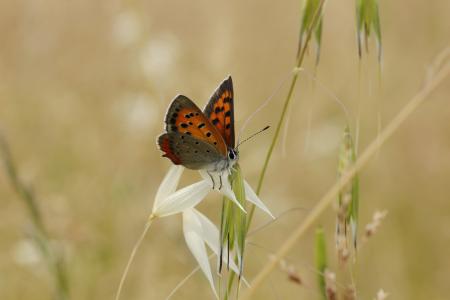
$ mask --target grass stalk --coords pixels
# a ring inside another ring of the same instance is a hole
[[[120,298],[124,283],[127,276],[132,263],[133,262],[137,252],[149,229],[152,223],[155,218],[152,214],[148,220],[139,238],[136,242],[133,248],[125,268],[121,277],[120,282],[118,288],[116,292],[115,300],[119,300]]]
[[[369,160],[379,149],[400,127],[404,122],[427,98],[450,74],[450,63],[446,63],[432,78],[426,81],[422,89],[414,96],[410,100],[392,120],[368,146],[360,155],[353,166],[330,188],[306,217],[282,245],[273,257],[257,275],[244,295],[242,299],[250,299],[253,294],[266,278],[276,267],[281,259],[287,255],[291,248],[295,245],[297,241],[314,223],[335,199],[338,194],[342,189],[355,175],[360,170],[366,165]]]
[[[54,286],[54,299],[63,300],[69,299],[69,286],[68,275],[65,266],[64,258],[61,252],[51,245],[51,239],[45,226],[42,215],[40,212],[38,203],[32,190],[19,176],[8,144],[5,138],[0,133],[0,152],[7,175],[10,181],[11,185],[25,205],[33,227],[32,236],[34,243],[39,250],[47,265],[49,271],[53,278]]]
[[[327,260],[326,247],[325,234],[323,229],[324,228],[320,227],[316,229],[315,238],[315,257],[316,263],[315,265],[318,272],[317,279],[319,290],[320,295],[323,300],[327,300],[326,284],[325,279],[325,271],[327,268]]]
[[[287,95],[285,99],[280,117],[275,130],[274,136],[272,140],[265,158],[264,162],[258,181],[256,192],[257,195],[260,195],[264,180],[266,172],[276,144],[279,138],[280,132],[283,124],[285,120],[289,105],[292,99],[299,74],[298,69],[302,66],[306,52],[314,30],[315,26],[310,26],[307,32],[305,42],[299,53],[292,78]],[[317,9],[314,13],[311,24],[315,24],[320,18],[320,12],[324,4],[325,0],[321,0],[320,4],[318,5]],[[247,224],[247,232],[249,228],[254,214],[255,209],[255,205],[252,205],[249,212]]]

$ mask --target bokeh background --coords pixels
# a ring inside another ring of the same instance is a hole
[[[276,124],[287,88],[276,89],[288,76],[295,62],[300,19],[301,1],[113,1],[1,0],[0,5],[0,128],[9,143],[21,177],[33,186],[49,232],[63,247],[66,255],[72,299],[112,299],[128,256],[149,214],[156,190],[171,163],[161,157],[154,140],[162,132],[164,114],[169,103],[176,94],[183,93],[203,106],[214,89],[230,73],[234,78],[237,129],[274,92],[273,101],[254,118],[244,132],[244,136],[264,126]],[[427,68],[435,55],[448,45],[450,34],[450,1],[379,1],[384,51],[381,77],[378,72],[374,40],[370,45],[371,53],[359,61],[356,47],[354,1],[328,1],[325,10],[321,62],[314,68],[314,47],[310,51],[305,66],[310,75],[316,71],[316,82],[302,74],[290,112],[289,124],[270,164],[261,197],[276,215],[298,207],[250,238],[255,245],[247,248],[247,279],[251,279],[336,179],[338,146],[347,117],[330,94],[339,98],[349,111],[349,121],[354,132],[358,111],[360,116],[359,149],[363,149],[420,88]],[[450,271],[450,123],[450,80],[445,82],[381,149],[361,173],[361,226],[369,222],[377,209],[390,212],[378,232],[362,249],[354,268],[359,299],[372,299],[381,287],[390,294],[392,299],[448,299]],[[51,278],[28,238],[30,218],[2,169],[0,176],[0,299],[50,299],[52,290]],[[184,242],[180,215],[156,221],[145,240],[125,285],[123,299],[163,299],[196,265]],[[313,255],[313,235],[313,230],[303,237],[288,256],[302,278],[303,285],[292,284],[282,270],[274,271],[254,299],[313,299],[317,297]],[[247,143],[241,150],[241,165],[248,181],[255,186],[273,130]],[[212,295],[202,274],[198,273],[175,295],[174,299],[211,299]],[[331,207],[316,223],[323,225],[327,235],[330,267],[337,272],[333,238],[335,213]],[[217,222],[220,212],[220,196],[212,195],[198,208]],[[183,185],[198,179],[197,172],[185,172]],[[253,225],[262,225],[270,220],[258,211]]]

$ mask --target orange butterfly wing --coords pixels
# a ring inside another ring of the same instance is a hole
[[[215,126],[220,133],[228,147],[233,148],[235,147],[234,111],[234,99],[233,86],[231,76],[230,76],[226,79],[225,79],[213,94],[210,99],[204,110],[204,113],[211,123],[211,124]]]
[[[223,156],[227,156],[227,147],[218,129],[214,126],[211,123],[205,115],[195,104],[195,103],[185,96],[179,95],[172,102],[167,112],[165,120],[166,126],[166,130],[168,133],[177,132],[190,135],[194,138],[205,142],[211,145],[219,151]]]

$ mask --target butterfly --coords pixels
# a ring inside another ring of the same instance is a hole
[[[217,172],[221,173],[225,170],[229,170],[237,161],[239,157],[237,147],[235,147],[234,110],[234,98],[232,78],[230,76],[222,82],[212,95],[209,101],[202,112],[195,103],[187,97],[182,95],[176,96],[169,106],[165,118],[165,130],[167,131],[158,137],[158,144],[160,149],[164,152],[163,157],[167,157],[176,165],[182,165],[187,168],[195,170],[206,170],[212,179],[210,172]]]

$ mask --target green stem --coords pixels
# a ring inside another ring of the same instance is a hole
[[[295,88],[299,75],[298,69],[302,66],[308,45],[309,45],[315,25],[319,19],[322,8],[325,0],[321,0],[319,5],[313,16],[310,29],[309,27],[308,29],[305,41],[298,55],[293,75],[287,95],[283,105],[282,111],[275,130],[274,136],[268,150],[257,185],[256,194],[259,195],[261,191],[267,169],[275,147],[277,142],[291,101],[293,97]],[[248,232],[255,210],[255,205],[252,205],[249,212],[247,220],[245,224],[245,232]],[[235,277],[233,273],[232,273],[229,280],[225,298],[226,300],[228,298],[228,294],[231,290]]]
[[[295,71],[292,78],[290,85],[283,107],[280,117],[275,130],[274,136],[270,145],[260,174],[256,191],[256,195],[260,195],[264,180],[267,169],[274,149],[279,137],[280,132],[286,116],[288,108],[294,93],[295,88],[299,74],[299,72]],[[326,0],[322,0],[314,14],[313,19],[311,26],[308,30],[305,42],[297,58],[297,62],[295,68],[298,69],[302,66],[308,45],[311,39],[313,30],[317,21],[319,20],[321,10],[325,1]],[[255,209],[255,205],[252,205],[249,213],[247,225],[247,230],[249,229],[254,213]]]
[[[39,211],[38,206],[36,202],[30,189],[19,179],[15,168],[10,150],[6,141],[3,137],[0,137],[0,144],[1,152],[6,170],[6,172],[14,189],[19,195],[24,202],[29,211],[33,224],[40,230],[38,231],[45,233],[45,227],[43,224],[41,215]]]

